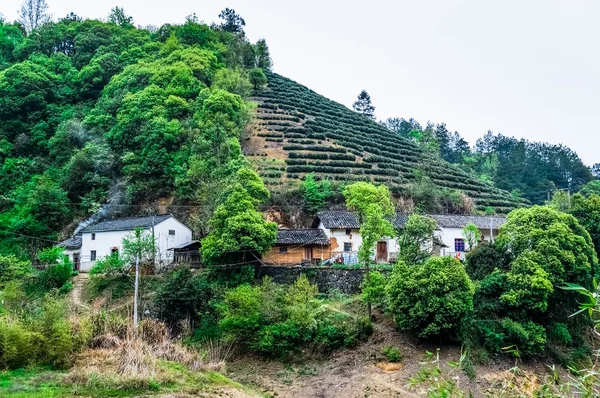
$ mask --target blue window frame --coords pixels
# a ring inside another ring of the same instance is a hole
[[[464,252],[465,250],[465,243],[464,239],[460,238],[455,238],[454,245],[455,243],[455,252]]]

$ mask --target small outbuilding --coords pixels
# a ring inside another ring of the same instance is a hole
[[[275,244],[270,250],[263,254],[263,262],[275,265],[299,265],[304,262],[320,262],[331,257],[331,248],[329,239],[322,229],[280,229],[277,233],[277,239]]]

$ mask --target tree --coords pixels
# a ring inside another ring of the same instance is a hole
[[[596,254],[600,256],[600,196],[595,194],[586,197],[581,194],[575,194],[572,199],[573,206],[571,208],[570,212],[587,231],[590,235],[595,248]]]
[[[590,235],[572,215],[560,212],[547,206],[534,206],[511,211],[496,241],[496,248],[510,259],[507,268],[498,267],[480,281],[475,297],[475,308],[476,318],[474,324],[485,346],[491,350],[501,352],[503,347],[516,346],[522,355],[538,355],[545,349],[547,342],[546,330],[552,330],[558,322],[566,324],[570,333],[575,336],[582,332],[578,325],[569,322],[569,318],[578,308],[578,295],[559,288],[568,284],[575,284],[591,288],[593,278],[598,275],[598,261]]]
[[[553,195],[551,201],[547,204],[554,209],[563,212],[569,212],[571,205],[571,200],[570,193],[563,190],[557,190]]]
[[[397,240],[399,248],[399,260],[403,261],[408,265],[420,264],[426,261],[432,254],[432,241],[437,225],[436,221],[430,217],[414,213],[409,216],[405,226],[397,231]]]
[[[222,30],[231,33],[239,35],[244,36],[244,28],[246,24],[243,18],[235,12],[235,10],[229,8],[225,8],[219,15],[219,18],[223,21],[219,26]]]
[[[419,338],[427,338],[437,336],[456,340],[461,323],[473,312],[473,301],[474,287],[467,274],[463,265],[457,260],[451,257],[434,257],[429,259],[423,264],[408,267],[403,261],[395,265],[386,288],[386,292],[388,308],[400,330],[414,332]]]
[[[353,109],[358,112],[364,115],[366,117],[375,120],[375,116],[374,114],[375,108],[372,104],[370,95],[363,89],[358,96],[357,99],[353,104]]]
[[[113,23],[120,26],[125,28],[129,27],[133,27],[133,18],[125,13],[124,7],[116,7],[112,8],[108,16],[108,22]]]
[[[304,209],[309,213],[314,214],[324,206],[327,200],[332,194],[332,186],[330,181],[326,179],[324,180],[316,181],[313,172],[306,175],[302,185],[303,205]]]
[[[469,250],[472,250],[475,246],[481,239],[482,235],[478,227],[472,223],[468,223],[463,229],[462,234],[467,244],[468,244]]]
[[[590,197],[592,195],[600,195],[600,180],[592,180],[582,187],[582,188],[578,193],[586,197]]]
[[[348,209],[357,213],[360,225],[360,231],[362,242],[358,251],[358,259],[361,265],[366,266],[366,284],[369,285],[370,265],[373,252],[378,241],[384,237],[392,237],[394,233],[393,224],[389,221],[395,214],[394,208],[389,190],[386,186],[382,185],[376,186],[372,184],[364,182],[357,182],[346,187],[343,194],[346,200],[346,205]],[[371,316],[371,305],[369,301],[368,306],[369,316]]]
[[[272,60],[270,56],[270,52],[265,39],[259,39],[254,47],[254,51],[256,58],[256,66],[266,71],[270,71],[272,67]]]
[[[506,252],[498,248],[496,244],[492,242],[483,242],[471,250],[466,256],[466,270],[472,280],[481,280],[485,278],[497,269],[504,271],[508,270],[510,258]]]
[[[19,17],[19,21],[25,28],[29,32],[50,21],[51,15],[48,11],[48,6],[45,0],[24,0],[18,13]]]
[[[209,223],[210,231],[207,237],[202,240],[202,257],[205,264],[212,265],[226,264],[229,262],[237,264],[257,260],[253,257],[268,250],[276,241],[277,229],[276,223],[266,221],[263,216],[255,207],[257,202],[241,184],[237,182],[223,204],[219,205]]]
[[[258,68],[253,68],[255,69],[251,69],[248,73],[248,77],[255,90],[258,90],[267,84],[267,78],[265,74],[262,69]]]

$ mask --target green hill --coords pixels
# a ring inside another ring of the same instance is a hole
[[[256,120],[250,137],[245,144],[245,152],[259,167],[260,173],[271,190],[277,191],[281,187],[289,187],[299,183],[305,174],[313,172],[318,176],[340,182],[363,181],[368,180],[387,184],[397,196],[412,197],[420,185],[429,183],[447,195],[461,192],[473,199],[478,211],[490,206],[502,213],[528,203],[524,200],[512,197],[509,193],[479,180],[435,156],[425,153],[413,143],[395,133],[336,102],[332,101],[293,81],[277,74],[268,74],[268,88],[259,92],[254,99],[259,103]]]

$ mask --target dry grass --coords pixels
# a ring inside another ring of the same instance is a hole
[[[94,328],[105,333],[96,336],[90,341],[89,348],[78,355],[74,366],[68,375],[65,382],[88,386],[95,384],[117,386],[125,388],[151,388],[161,385],[178,382],[177,377],[163,361],[178,362],[190,371],[209,370],[199,352],[185,347],[170,338],[168,328],[164,323],[152,320],[145,320],[139,323],[135,332],[131,323],[115,317],[103,314],[93,316]]]
[[[511,397],[516,396],[529,397],[533,397],[540,387],[540,380],[533,372],[515,368],[514,369],[484,374],[483,379],[492,384],[491,390],[497,393],[502,397],[506,396]]]
[[[226,342],[219,340],[211,339],[207,339],[202,346],[202,352],[206,368],[214,371],[225,372],[226,368],[226,362],[229,361],[235,352],[236,348],[233,342]]]

